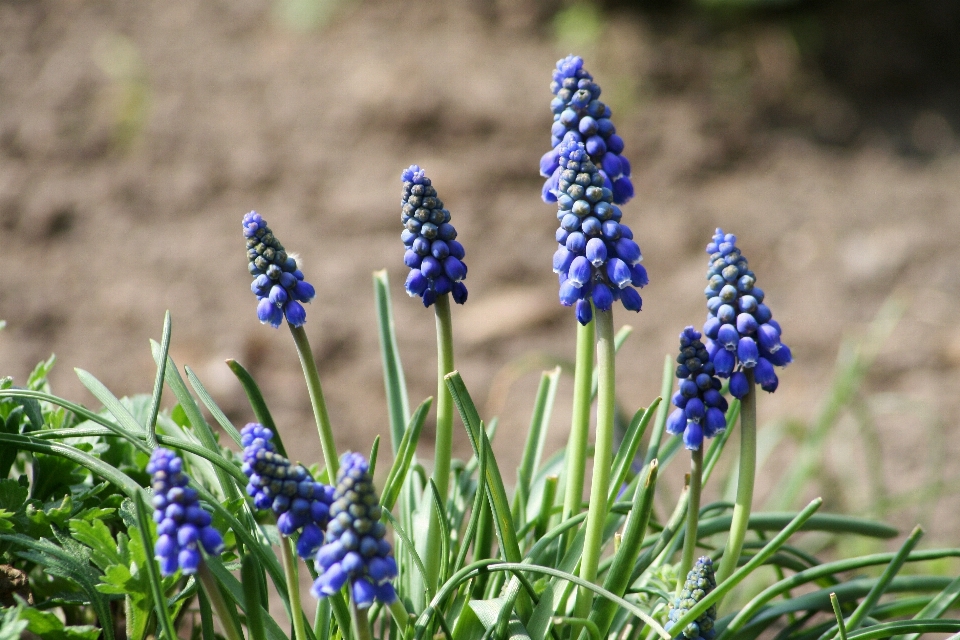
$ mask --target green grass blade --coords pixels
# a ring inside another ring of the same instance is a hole
[[[614,459],[608,500],[608,504],[614,503],[635,459],[641,440],[651,419],[663,399],[658,396],[647,409],[638,410],[631,422]]]
[[[215,580],[222,595],[231,600],[231,615],[235,618],[236,627],[240,629],[239,618],[236,614],[236,605],[242,606],[247,615],[248,631],[250,623],[250,612],[246,610],[245,602],[247,586],[231,574],[218,558],[207,558],[206,564]],[[264,612],[259,602],[254,601],[254,608],[261,609],[257,614],[262,622],[262,633],[270,640],[286,640],[286,635],[273,618]]]
[[[189,366],[185,366],[184,368],[187,375],[187,379],[201,401],[224,431],[239,445],[241,437],[239,432],[215,402],[199,379]]]
[[[837,623],[839,636],[839,640],[847,640],[847,632],[842,611],[841,612],[840,604],[835,592],[831,592],[830,597],[831,603]]]
[[[145,434],[145,429],[119,400],[98,380],[91,374],[77,367],[75,371],[82,384],[92,393],[117,420],[120,428],[117,434],[124,437],[142,451],[149,453],[150,449],[139,438]]]
[[[960,600],[960,576],[959,576],[925,606],[915,617],[916,620],[921,619],[937,619]],[[916,634],[905,637],[903,640],[918,640],[920,634]]]
[[[816,514],[807,520],[802,530],[807,531],[813,530],[832,533],[853,534],[882,539],[894,538],[899,534],[896,529],[885,524],[866,519],[836,514]],[[750,516],[748,529],[758,531],[778,531],[795,517],[796,513],[755,513]],[[699,537],[705,537],[728,530],[732,516],[728,514],[701,520],[698,527]]]
[[[410,409],[404,374],[397,344],[395,325],[392,310],[388,275],[385,269],[373,272],[373,281],[382,361],[387,402],[391,431],[391,441],[394,457],[398,456],[405,426],[409,421]]]
[[[440,528],[441,533],[440,544],[440,583],[445,580],[449,562],[450,528],[443,502],[435,483],[430,478],[428,487],[432,500],[433,505]]]
[[[540,463],[560,377],[561,369],[557,367],[551,371],[543,373],[536,397],[529,430],[520,465],[517,472],[517,484],[514,503],[513,516],[517,526],[523,526],[526,516],[526,507],[529,500],[532,478]]]
[[[285,457],[289,458],[283,443],[282,439],[264,399],[258,385],[248,371],[239,363],[235,360],[227,358],[226,363],[241,384],[250,404],[256,420],[273,432],[274,438],[270,441],[275,444],[279,453]]]
[[[886,623],[874,626],[849,635],[847,640],[878,640],[893,637],[898,634],[907,633],[925,634],[930,633],[948,633],[960,631],[960,620],[912,620]],[[959,633],[945,640],[954,640],[960,637]]]
[[[139,533],[147,557],[146,568],[149,577],[150,587],[161,629],[168,640],[177,640],[174,623],[171,618],[169,609],[161,585],[161,579],[158,565],[154,557],[154,546],[150,535],[151,523],[142,492],[137,492],[133,497],[135,502]]]
[[[148,416],[148,423],[146,424],[147,444],[151,450],[157,447],[156,432],[156,425],[164,383],[166,360],[169,352],[172,324],[171,315],[168,309],[165,314],[160,347],[161,357],[157,369]]]
[[[199,589],[197,594],[201,621],[201,640],[216,640],[213,621],[214,616],[210,602],[203,589]]]
[[[432,398],[426,398],[414,413],[410,420],[401,440],[397,455],[385,482],[381,500],[381,505],[387,510],[392,509],[399,497],[411,463],[413,459],[421,432],[432,403]]]
[[[247,625],[250,640],[266,640],[264,625],[264,614],[260,604],[261,600],[260,585],[258,577],[258,569],[254,556],[246,553],[241,560],[241,582],[243,589],[243,599]]]
[[[406,547],[408,552],[412,558],[422,581],[422,583],[428,591],[428,598],[433,595],[430,591],[430,586],[426,579],[426,569],[417,551],[414,543],[409,537],[397,520],[390,512],[384,509],[382,513],[392,524],[394,531]]]
[[[375,436],[368,459],[369,463],[368,471],[370,476],[373,477],[375,472],[380,441],[380,437],[379,434]]]
[[[644,461],[644,466],[648,465],[655,458],[660,458],[659,449],[664,432],[669,410],[669,403],[663,401],[659,406]],[[662,373],[661,398],[671,398],[674,381],[674,369],[673,358],[666,354]]]

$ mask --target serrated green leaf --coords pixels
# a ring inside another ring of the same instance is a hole
[[[85,521],[78,519],[71,519],[68,524],[73,538],[91,549],[90,558],[101,570],[105,570],[112,565],[121,564],[123,560],[116,543],[107,526],[102,520]]]
[[[20,619],[27,621],[27,630],[46,640],[97,640],[100,635],[100,629],[90,625],[74,626],[66,626],[54,613],[42,611],[31,607],[25,607],[19,612]]]
[[[0,509],[10,510],[16,512],[22,509],[29,493],[29,488],[25,484],[13,479],[6,478],[0,480]]]
[[[17,607],[10,607],[0,611],[0,640],[21,640],[21,634],[28,624],[26,620],[21,620],[19,615],[23,607],[19,606]]]

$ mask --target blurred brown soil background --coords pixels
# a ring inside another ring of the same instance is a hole
[[[549,73],[560,56],[578,52],[603,89],[633,168],[637,197],[623,209],[642,247],[651,280],[639,316],[617,309],[616,323],[635,327],[618,360],[618,398],[631,412],[657,396],[663,356],[675,352],[681,328],[704,321],[704,247],[716,225],[736,234],[795,355],[777,393],[760,399],[761,423],[789,427],[762,473],[761,499],[766,499],[828,391],[842,338],[857,337],[891,295],[905,310],[867,376],[854,411],[846,411],[822,451],[822,468],[804,496],[826,495],[830,510],[871,511],[870,476],[895,496],[891,517],[904,528],[919,520],[936,539],[956,541],[959,529],[960,401],[960,4],[849,0],[748,5],[659,3],[566,4],[544,0],[362,0],[195,0],[124,2],[113,0],[0,0],[0,319],[0,372],[22,384],[35,363],[55,352],[54,392],[94,406],[71,368],[90,370],[118,395],[150,392],[154,370],[147,339],[159,339],[165,309],[173,312],[173,358],[193,368],[237,425],[252,418],[246,400],[222,360],[234,356],[257,376],[290,448],[306,463],[321,458],[309,404],[290,336],[257,323],[239,220],[251,208],[260,211],[289,250],[299,252],[317,292],[307,323],[341,449],[369,450],[374,434],[388,435],[370,272],[388,269],[412,403],[436,393],[433,313],[403,294],[399,215],[400,171],[413,162],[424,166],[451,212],[467,251],[469,302],[454,309],[457,364],[476,399],[501,417],[496,447],[506,474],[512,475],[533,402],[536,371],[507,386],[503,368],[520,357],[573,359],[575,326],[572,311],[559,306],[552,271],[554,210],[539,199],[538,158],[549,148]],[[549,447],[554,451],[567,437],[570,382],[565,380],[554,413]],[[872,424],[879,438],[873,448],[864,445],[862,424]],[[465,456],[468,442],[457,432],[456,447]],[[679,483],[684,464],[676,464],[670,482]],[[420,452],[431,452],[429,424]]]

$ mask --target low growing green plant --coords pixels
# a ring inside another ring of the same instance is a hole
[[[960,548],[918,550],[919,527],[893,552],[825,560],[804,549],[800,530],[873,539],[894,539],[898,531],[868,519],[820,512],[820,498],[796,512],[755,512],[753,494],[757,457],[758,388],[773,393],[780,383],[775,370],[793,358],[734,236],[719,229],[707,245],[706,293],[708,318],[701,332],[689,325],[680,334],[679,354],[666,356],[661,393],[633,412],[614,448],[618,406],[615,388],[617,351],[626,334],[614,334],[614,304],[638,313],[647,276],[635,238],[620,209],[633,195],[629,163],[596,83],[576,56],[559,61],[553,80],[553,148],[541,160],[545,200],[558,203],[555,263],[561,304],[573,307],[578,326],[570,436],[562,452],[543,458],[561,370],[544,371],[511,496],[491,446],[496,418],[481,415],[455,366],[451,302],[467,302],[465,250],[433,183],[416,164],[402,172],[401,217],[407,292],[436,311],[438,394],[411,410],[394,330],[389,283],[384,270],[373,274],[388,413],[389,454],[381,456],[379,435],[368,453],[337,452],[319,375],[303,326],[314,288],[259,214],[251,212],[242,219],[259,320],[275,328],[287,324],[300,357],[322,447],[323,466],[314,472],[288,459],[282,436],[253,377],[236,360],[227,362],[248,397],[256,421],[239,429],[224,415],[194,372],[170,359],[171,321],[168,313],[160,342],[152,345],[158,369],[151,394],[120,399],[86,371],[76,370],[81,381],[104,406],[95,411],[53,395],[46,380],[54,358],[40,364],[22,387],[0,382],[0,640],[31,633],[42,638],[289,640],[479,640],[670,639],[705,640],[914,638],[927,633],[960,634],[960,620],[948,617],[960,598],[960,578],[902,570],[910,564],[959,557]],[[700,503],[733,430],[740,430],[735,502]],[[689,478],[670,515],[654,510],[658,479],[682,451],[690,451]],[[424,423],[435,403],[437,436],[431,465],[415,456]],[[456,413],[474,451],[468,460],[451,459]],[[313,606],[304,610],[299,575],[306,568],[312,579]],[[796,496],[809,462],[789,474],[787,491]],[[379,493],[372,480],[375,465],[392,459]],[[170,412],[159,409],[165,391],[177,400]],[[589,447],[589,426],[595,406],[596,437]],[[842,405],[847,375],[833,393]],[[286,615],[271,616],[270,602],[279,602]],[[584,470],[592,457],[593,477],[586,483]]]

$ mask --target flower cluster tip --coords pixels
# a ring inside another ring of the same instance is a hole
[[[715,370],[700,334],[691,326],[687,326],[680,335],[680,352],[677,358],[676,376],[680,381],[679,389],[671,401],[677,408],[669,416],[666,426],[667,433],[682,435],[685,447],[690,450],[699,450],[705,437],[710,439],[726,429],[725,413],[729,405],[720,392],[722,383],[715,375]]]

